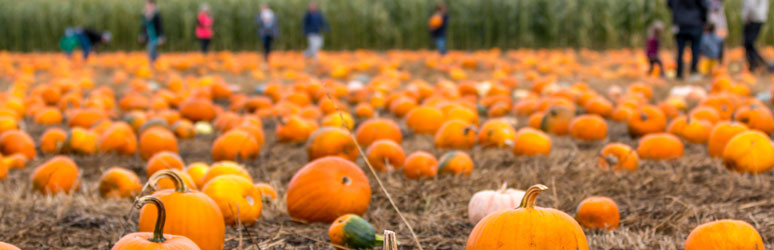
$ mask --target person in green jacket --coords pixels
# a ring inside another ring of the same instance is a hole
[[[156,6],[155,0],[146,0],[145,8],[142,17],[142,23],[140,37],[139,39],[141,43],[145,43],[148,54],[151,62],[153,62],[159,57],[157,47],[165,42],[164,33],[161,17]]]

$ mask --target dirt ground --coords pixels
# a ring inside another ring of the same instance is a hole
[[[621,227],[611,232],[585,231],[591,249],[682,249],[686,237],[694,227],[713,220],[730,218],[747,221],[760,232],[768,249],[774,249],[774,220],[771,216],[774,200],[771,193],[774,183],[774,172],[770,171],[757,175],[738,174],[725,169],[721,161],[708,156],[706,146],[686,144],[685,156],[673,162],[642,161],[639,170],[631,172],[604,171],[597,168],[594,156],[607,142],[621,142],[636,148],[637,141],[627,136],[625,124],[609,121],[608,140],[596,144],[580,143],[568,137],[552,137],[553,147],[550,157],[516,157],[507,149],[485,149],[477,147],[469,151],[475,162],[475,169],[469,177],[446,175],[418,181],[405,179],[400,172],[378,174],[416,232],[424,249],[463,249],[472,226],[467,219],[467,202],[476,191],[495,189],[505,182],[512,188],[525,189],[540,182],[551,188],[538,198],[538,206],[553,207],[573,215],[580,200],[593,195],[609,196],[617,202],[621,213]],[[144,163],[139,157],[103,156],[73,156],[82,171],[81,189],[72,195],[42,196],[31,191],[29,177],[34,167],[53,156],[45,155],[30,162],[26,169],[9,172],[8,178],[0,183],[0,241],[10,242],[24,249],[109,249],[122,235],[136,230],[137,210],[130,214],[131,200],[106,200],[97,196],[96,185],[102,171],[113,166],[121,166],[136,171],[144,181]],[[333,249],[327,242],[327,224],[302,225],[291,221],[285,211],[284,200],[265,202],[262,217],[255,225],[240,230],[229,228],[226,237],[226,249]],[[273,125],[269,120],[265,126],[267,142],[258,159],[244,163],[256,181],[265,181],[276,187],[279,194],[283,195],[293,174],[308,161],[302,144],[275,143]],[[380,231],[389,229],[397,232],[403,249],[415,249],[410,234],[367,169],[373,194],[370,206],[364,217]],[[186,163],[197,161],[211,162],[210,147],[213,135],[181,141],[179,150]],[[405,133],[403,145],[407,153],[422,150],[441,156],[445,151],[433,148],[432,137]],[[28,123],[27,129],[36,141],[45,128]],[[229,79],[249,90],[254,82],[236,76]],[[609,82],[588,78],[589,84],[599,89],[605,89]],[[519,116],[519,127],[526,125],[526,118]],[[667,87],[661,87],[655,92],[665,94]],[[763,90],[764,83],[754,89]],[[358,165],[366,167],[360,159]]]

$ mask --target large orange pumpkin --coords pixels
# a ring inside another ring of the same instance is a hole
[[[362,147],[368,147],[374,142],[381,139],[390,139],[398,144],[402,143],[402,134],[399,126],[392,120],[381,118],[372,118],[362,123],[357,129],[355,134],[358,142]]]
[[[165,230],[171,226],[166,221],[167,216],[173,216],[173,213],[166,213],[169,209],[169,203],[165,206],[163,201],[153,196],[146,196],[137,200],[135,204],[141,209],[146,210],[145,204],[153,203],[156,207],[156,214],[160,215],[154,222],[151,232],[144,232],[132,233],[124,236],[113,246],[112,250],[130,250],[143,249],[166,250],[198,250],[202,249],[193,241],[185,236],[169,234],[164,234]],[[215,248],[203,248],[206,249],[217,249]]]
[[[429,106],[420,106],[413,109],[406,115],[405,120],[406,124],[414,133],[421,134],[435,134],[437,130],[441,127],[443,123],[444,115],[441,110],[435,107]]]
[[[759,131],[751,130],[736,134],[726,145],[722,157],[727,168],[741,172],[760,173],[768,170],[774,168],[774,146],[768,136]]]
[[[253,159],[257,157],[260,151],[258,144],[253,136],[248,132],[241,130],[230,130],[216,139],[212,147],[211,152],[212,157],[214,161],[231,160],[236,160]]]
[[[468,237],[466,250],[529,249],[563,249],[588,250],[588,243],[582,229],[573,218],[561,211],[551,208],[535,207],[535,201],[539,193],[548,189],[545,185],[536,185],[529,188],[523,198],[520,207],[494,213],[484,218],[478,222]]]
[[[79,169],[75,162],[65,156],[56,156],[38,166],[31,175],[32,188],[44,194],[54,194],[62,192],[68,193],[79,188],[80,183],[79,178]]]
[[[607,136],[607,124],[603,118],[598,115],[582,115],[573,119],[569,125],[570,133],[572,137],[583,140],[588,141],[593,141],[604,140]]]
[[[759,250],[766,249],[761,237],[757,230],[751,225],[745,221],[725,219],[727,220],[719,220],[703,224],[693,229],[689,235],[685,243],[685,250],[723,250],[736,249]]]
[[[728,142],[736,135],[740,133],[748,130],[747,126],[741,123],[735,122],[728,122],[724,121],[716,124],[710,133],[708,141],[708,152],[710,156],[717,157],[722,157],[723,152]]]
[[[174,134],[168,130],[163,128],[157,127],[153,127],[144,131],[140,136],[139,147],[140,151],[140,155],[145,161],[157,153],[165,151],[173,152],[174,153],[178,153],[178,147],[177,140]]]
[[[35,158],[36,155],[35,144],[33,140],[26,132],[19,130],[13,130],[4,132],[0,136],[0,150],[3,155],[9,155],[13,154],[18,153],[24,154],[24,156],[31,160]]]
[[[358,154],[359,152],[351,135],[348,130],[340,127],[324,127],[319,129],[312,134],[307,142],[306,148],[309,162],[310,161],[327,156],[338,156],[353,161],[357,160]]]
[[[307,223],[316,222],[323,222],[330,223],[340,216],[348,213],[357,214],[362,214],[367,210],[371,197],[371,189],[367,178],[362,170],[352,162],[339,157],[323,157],[307,164],[295,174],[288,185],[286,200],[288,214],[295,220]]]

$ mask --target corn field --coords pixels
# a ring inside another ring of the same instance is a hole
[[[517,48],[548,48],[567,47],[599,49],[642,46],[648,25],[655,20],[661,20],[668,24],[671,18],[665,0],[448,0],[450,20],[448,46],[454,49]],[[0,50],[27,51],[40,51],[57,50],[57,42],[67,27],[80,26],[110,31],[114,40],[104,49],[111,50],[141,49],[141,45],[137,42],[143,0],[0,0]],[[197,12],[201,3],[209,3],[215,21],[213,47],[219,50],[255,50],[261,47],[254,19],[262,3],[269,3],[281,23],[281,36],[276,43],[279,49],[300,49],[307,45],[302,33],[301,21],[308,0],[160,0],[159,4],[168,43],[161,47],[166,50],[192,50],[198,47],[194,32]],[[349,0],[345,1],[321,0],[320,7],[332,28],[326,36],[326,49],[414,49],[429,48],[431,44],[426,26],[427,20],[437,0]],[[725,0],[730,34],[727,42],[732,46],[741,44],[741,0]],[[769,22],[761,32],[761,42],[774,45],[774,15],[769,15]],[[670,45],[671,35],[664,34],[665,44]]]

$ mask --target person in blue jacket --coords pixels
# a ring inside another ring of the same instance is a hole
[[[329,29],[328,25],[324,17],[317,7],[317,3],[312,2],[308,4],[308,9],[303,19],[303,29],[304,33],[307,38],[308,42],[308,48],[305,53],[306,56],[316,59],[318,51],[322,48],[323,44],[323,38],[322,34]]]
[[[60,48],[70,57],[76,47],[80,47],[82,51],[84,59],[87,59],[94,48],[107,43],[111,40],[111,36],[109,32],[102,32],[89,28],[79,28],[67,28],[65,31],[65,36],[60,39],[59,44]]]
[[[434,14],[430,21],[430,33],[437,50],[438,50],[441,55],[445,55],[447,51],[446,46],[446,32],[449,18],[446,5],[443,3],[438,3],[435,8]],[[434,18],[440,18],[440,24],[434,23],[438,20],[431,20]]]

